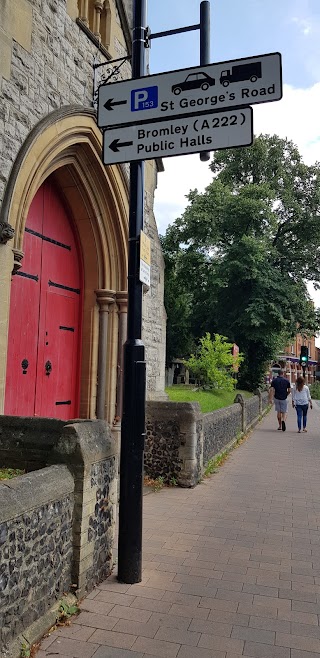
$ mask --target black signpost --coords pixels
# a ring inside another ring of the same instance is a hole
[[[146,369],[144,344],[141,339],[142,327],[142,284],[139,279],[139,251],[140,233],[143,228],[144,204],[144,161],[130,163],[129,251],[128,272],[128,313],[127,340],[124,347],[124,392],[121,434],[120,492],[118,553],[118,580],[125,583],[136,583],[142,580],[142,509],[143,487],[143,458],[145,431],[145,403]],[[204,0],[200,6],[200,24],[153,35],[148,34],[146,16],[146,0],[134,0],[132,58],[132,78],[136,79],[145,75],[145,48],[149,39],[192,30],[200,28],[201,36],[200,65],[209,64],[209,0]],[[203,153],[200,159],[209,160],[209,153]]]
[[[147,26],[146,8],[147,0],[134,0],[132,58],[132,79],[110,85],[101,85],[98,94],[98,124],[104,131],[104,162],[108,165],[130,160],[129,254],[128,267],[128,313],[127,340],[124,347],[124,390],[121,441],[118,580],[128,584],[140,582],[142,577],[142,530],[143,462],[145,431],[145,401],[146,379],[145,349],[142,340],[142,283],[139,278],[140,244],[144,213],[144,160],[162,156],[176,155],[180,152],[198,152],[202,161],[207,161],[211,154],[202,148],[229,148],[252,144],[252,104],[281,100],[282,93],[281,54],[275,53],[210,64],[210,0],[200,2],[200,24],[152,34]],[[145,50],[153,39],[172,35],[200,29],[200,66],[151,76],[145,76]],[[305,368],[308,356],[300,361]],[[220,136],[213,131],[222,130]],[[206,116],[208,109],[212,116]]]
[[[125,583],[136,583],[141,581],[142,575],[142,508],[143,486],[143,454],[144,450],[146,370],[144,345],[141,339],[142,327],[142,284],[139,279],[139,249],[140,233],[143,228],[144,206],[144,161],[130,163],[129,249],[128,272],[128,311],[127,340],[124,347],[124,392],[121,434],[120,490],[118,554],[118,580]],[[145,74],[146,12],[146,0],[135,0],[134,6],[132,56],[132,78],[137,79]]]
[[[203,1],[200,5],[200,66],[205,65],[210,63],[210,1]],[[200,152],[200,160],[204,162],[210,160],[210,152]]]

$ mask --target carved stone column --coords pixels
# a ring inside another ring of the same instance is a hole
[[[82,20],[87,26],[89,22],[88,17],[88,0],[81,0],[80,17],[81,21]]]
[[[118,351],[117,378],[117,396],[116,401],[117,411],[116,418],[118,422],[121,422],[123,405],[123,347],[127,337],[127,313],[128,295],[127,291],[122,291],[116,293],[116,300],[119,311]]]
[[[95,0],[94,5],[94,15],[93,32],[99,39],[100,37],[100,30],[101,12],[102,14],[104,0]]]
[[[115,302],[115,292],[113,291],[100,289],[95,291],[98,305],[99,305],[99,327],[98,350],[97,395],[96,414],[98,419],[105,419],[106,395],[106,385],[107,359],[108,319],[110,305]]]

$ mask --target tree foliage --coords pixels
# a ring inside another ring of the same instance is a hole
[[[188,360],[184,362],[185,366],[200,380],[202,384],[212,386],[213,388],[222,389],[230,391],[234,389],[235,384],[235,380],[233,376],[234,368],[239,366],[242,361],[242,354],[233,355],[232,350],[233,344],[229,342],[226,337],[215,334],[212,340],[210,333],[208,331],[199,341],[199,345],[196,354],[192,354]]]
[[[166,286],[173,301],[182,300],[181,307],[184,331],[179,338],[179,310],[175,311],[175,326],[173,330],[171,310],[168,306],[169,352],[175,340],[175,356],[185,356],[189,345],[206,332],[221,333],[238,344],[246,357],[240,369],[241,385],[252,389],[260,383],[267,365],[277,352],[297,330],[313,333],[319,328],[319,319],[307,292],[306,281],[312,281],[320,287],[319,259],[320,255],[320,165],[308,166],[304,164],[297,148],[290,141],[274,136],[263,135],[255,139],[253,147],[216,152],[212,165],[213,180],[202,195],[193,189],[188,196],[189,203],[183,215],[170,226],[162,240],[167,267]]]

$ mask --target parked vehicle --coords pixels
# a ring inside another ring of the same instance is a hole
[[[261,62],[254,62],[249,64],[237,65],[233,66],[231,69],[225,70],[221,72],[220,81],[221,84],[226,87],[231,83],[243,81],[247,81],[256,82],[258,78],[262,78],[262,71]]]

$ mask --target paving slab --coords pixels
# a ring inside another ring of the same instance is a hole
[[[297,434],[295,413],[290,408],[286,432],[277,431],[276,415],[273,409],[215,474],[194,489],[167,488],[144,496],[144,520],[143,581],[135,586],[117,583],[116,572],[93,591],[81,604],[81,613],[67,628],[56,631],[42,642],[37,657],[112,658],[237,658],[244,656],[260,658],[320,658],[320,407],[316,402],[308,417],[308,434]]]

